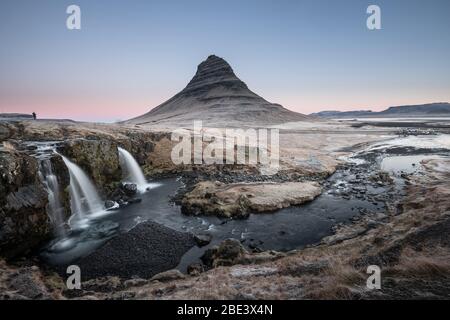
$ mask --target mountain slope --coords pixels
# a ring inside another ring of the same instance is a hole
[[[271,103],[249,90],[246,84],[235,75],[231,67],[224,59],[211,55],[199,65],[196,74],[183,90],[167,101],[143,115],[125,122],[129,124],[149,125],[154,124],[191,125],[194,120],[200,120],[209,125],[267,125],[286,122],[309,120],[308,116],[287,110],[280,105]]]

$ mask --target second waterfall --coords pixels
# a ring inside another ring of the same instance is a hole
[[[136,184],[140,192],[144,192],[148,186],[147,181],[139,165],[135,159],[128,151],[124,149],[119,147],[118,149],[121,163],[125,172],[126,178],[126,182],[128,182]]]
[[[88,214],[98,212],[104,210],[103,203],[99,196],[95,187],[83,170],[65,157],[61,156],[69,171],[70,177],[70,189],[71,199],[72,215],[75,215],[80,218],[84,218]]]

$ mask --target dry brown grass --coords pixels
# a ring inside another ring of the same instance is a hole
[[[401,275],[407,277],[421,278],[422,277],[441,277],[450,276],[450,248],[438,246],[433,248],[426,248],[421,251],[417,251],[410,248],[405,248],[402,252],[398,264],[386,270],[386,273],[392,275]]]
[[[348,261],[344,261],[340,259],[329,257],[329,266],[320,274],[318,276],[310,277],[309,281],[305,281],[305,288],[307,293],[305,298],[310,299],[330,300],[353,299],[360,295],[361,288],[365,285],[366,278],[363,272],[353,267]]]

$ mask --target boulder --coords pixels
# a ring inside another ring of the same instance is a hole
[[[389,185],[393,184],[393,180],[389,173],[384,171],[380,171],[374,174],[369,177],[369,180],[373,182],[377,182],[380,186]]]
[[[129,200],[128,203],[130,204],[134,204],[141,203],[142,201],[142,199],[140,198],[133,198]]]
[[[126,183],[121,183],[117,188],[111,192],[110,196],[111,200],[117,202],[121,207],[126,206],[130,204],[138,203],[142,201],[142,199],[136,197],[137,191],[138,191],[137,186],[136,184]]]
[[[204,272],[205,270],[204,265],[200,263],[191,263],[187,268],[187,273],[192,276],[197,276]]]
[[[212,236],[211,235],[203,234],[198,234],[200,235],[195,235],[194,238],[195,241],[198,246],[201,247],[208,245],[211,241],[212,240]]]
[[[265,251],[257,253],[251,253],[246,250],[239,240],[235,239],[226,239],[219,246],[215,246],[205,251],[201,259],[206,269],[215,268],[219,266],[230,266],[240,264],[244,265],[264,263],[286,257],[286,253],[274,251]]]
[[[207,250],[201,258],[202,262],[208,267],[227,266],[236,264],[239,260],[243,258],[247,252],[240,242],[235,239],[228,239],[223,241],[220,245]]]
[[[130,197],[136,195],[137,191],[138,191],[137,186],[136,184],[128,183],[123,183],[121,186],[121,190],[123,190],[125,194],[126,195]]]
[[[118,209],[120,206],[116,201],[108,200],[106,200],[104,205],[106,210],[109,211]]]

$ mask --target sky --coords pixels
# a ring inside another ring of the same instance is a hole
[[[40,118],[66,118],[89,121],[116,121],[131,118],[147,112],[183,89],[196,72],[197,65],[211,54],[216,54],[229,62],[238,76],[255,92],[271,102],[278,103],[291,110],[307,114],[324,110],[382,110],[389,106],[435,102],[450,102],[450,1],[446,0],[270,0],[65,0],[0,0],[0,112],[37,113]],[[81,7],[81,30],[68,30],[66,26],[66,8],[73,3]],[[381,8],[381,30],[368,30],[366,8],[373,3]]]

